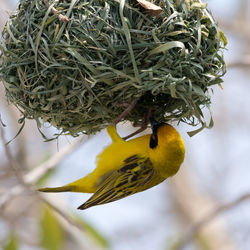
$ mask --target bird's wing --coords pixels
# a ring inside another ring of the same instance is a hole
[[[164,179],[158,176],[155,171],[149,158],[145,157],[141,157],[137,155],[134,155],[124,160],[123,165],[117,170],[113,171],[107,176],[105,178],[99,185],[97,190],[85,203],[81,205],[78,209],[85,209],[97,205],[108,203],[125,197],[144,190],[158,184],[164,180]]]

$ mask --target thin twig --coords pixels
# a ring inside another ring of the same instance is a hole
[[[69,18],[67,16],[60,14],[60,13],[56,8],[52,7],[51,9],[52,13],[56,15],[60,21],[65,22],[65,23],[69,22]],[[51,6],[51,5],[48,0],[43,0],[44,4],[48,7],[46,8],[50,8]]]
[[[247,193],[228,203],[220,205],[212,211],[206,216],[198,222],[194,224],[184,238],[179,242],[178,247],[176,250],[182,250],[188,243],[192,241],[192,240],[203,227],[214,219],[220,214],[231,209],[245,201],[250,199],[250,193]]]

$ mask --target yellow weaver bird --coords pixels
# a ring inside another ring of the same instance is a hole
[[[61,187],[47,188],[42,188],[38,191],[47,192],[73,192],[94,193],[85,203],[78,207],[78,209],[85,209],[97,205],[108,203],[145,190],[157,185],[169,177],[177,173],[184,159],[185,151],[183,140],[180,135],[171,125],[164,123],[160,123],[151,118],[152,134],[145,135],[128,141],[123,140],[118,134],[114,125],[109,125],[107,131],[112,140],[112,144],[105,148],[97,157],[97,166],[94,171],[85,177]]]

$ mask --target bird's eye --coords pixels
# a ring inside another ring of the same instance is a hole
[[[157,135],[152,134],[150,138],[150,148],[154,149],[154,147],[155,149],[158,144],[158,139]]]

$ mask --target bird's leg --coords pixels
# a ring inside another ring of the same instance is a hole
[[[120,116],[113,121],[113,122],[115,125],[119,122],[132,110],[133,110],[133,109],[137,103],[139,99],[140,98],[138,98],[134,99],[131,103],[132,104],[129,104],[127,108],[122,112]]]
[[[125,137],[123,137],[124,140],[128,140],[127,139],[136,135],[147,129],[147,125],[149,124],[149,118],[151,117],[152,111],[152,107],[150,106],[147,113],[146,114],[144,120],[144,122],[142,123],[140,128],[134,132]]]
[[[120,107],[128,107],[130,105],[127,103],[116,103],[115,106]]]
[[[125,140],[136,135],[141,132],[147,129],[147,125],[149,124],[149,119],[151,116],[152,111],[152,107],[150,106],[148,110],[148,111],[145,116],[144,121],[141,125],[139,129],[125,137],[121,138]],[[120,122],[129,112],[131,112],[137,103],[139,99],[138,97],[131,102],[131,104],[116,104],[118,105],[122,107],[122,106],[126,106],[127,108],[122,112],[120,116],[113,121],[113,123],[116,127],[116,124]]]

